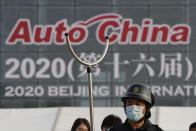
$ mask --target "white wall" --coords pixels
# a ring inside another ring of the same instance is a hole
[[[72,125],[75,119],[79,117],[84,117],[89,120],[89,107],[65,107],[63,108],[49,108],[15,109],[0,109],[0,116],[1,130],[4,131],[70,131]],[[152,123],[159,124],[164,130],[171,131],[188,131],[189,126],[192,122],[196,121],[196,107],[156,107],[152,109],[152,115],[151,119]],[[100,131],[101,124],[104,117],[110,114],[114,114],[120,116],[123,121],[126,119],[123,108],[119,107],[96,107],[94,110],[95,127],[95,131]]]
[[[59,108],[46,108],[40,109],[36,108],[38,109],[0,109],[0,130],[3,131],[51,131],[54,129],[52,129],[57,115],[58,109]]]
[[[190,123],[195,122],[196,122],[196,107],[174,107],[162,107],[160,108],[159,109],[159,117],[158,122],[159,122],[161,127],[166,130],[170,130],[174,131],[176,130],[181,131],[188,130]]]
[[[90,119],[89,108],[84,108],[79,107],[75,108],[69,107],[65,107],[67,108],[61,108],[61,110],[59,116],[57,120],[57,122],[56,126],[55,131],[68,131],[70,130],[75,119],[79,117],[83,117],[89,120],[90,123]],[[116,108],[112,108],[98,107],[94,109],[94,117],[95,129],[96,131],[100,131],[101,127],[102,119],[103,121],[104,117],[110,114],[114,114],[119,116],[123,119],[121,120],[125,120],[126,117],[124,113],[123,108],[118,107]]]

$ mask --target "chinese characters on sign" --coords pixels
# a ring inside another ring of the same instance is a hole
[[[112,54],[113,58],[109,59],[102,63],[103,67],[109,66],[109,68],[113,69],[113,74],[111,78],[112,79],[116,80],[120,79],[120,74],[122,66],[135,67],[133,72],[126,71],[126,73],[131,74],[132,78],[133,78],[139,75],[144,75],[146,71],[149,78],[157,77],[167,80],[171,77],[175,77],[177,79],[181,78],[181,79],[186,81],[190,79],[191,77],[195,77],[195,73],[193,68],[194,66],[189,58],[178,52],[176,53],[160,53],[159,57],[155,56],[148,56],[144,53],[140,53],[136,54],[136,58],[131,59],[123,58],[120,53],[116,53]],[[22,77],[26,79],[31,79],[34,77],[37,79],[63,79],[67,76],[73,82],[74,82],[81,77],[85,77],[86,71],[85,66],[81,65],[77,68],[73,68],[75,63],[73,57],[67,62],[62,58],[58,57],[51,60],[47,58],[39,58],[35,61],[30,58],[25,58],[20,61],[16,58],[9,58],[5,61],[5,65],[9,66],[8,70],[5,71],[5,79],[19,79]],[[33,90],[34,94],[26,94],[26,97],[30,97],[34,96],[39,97],[46,95],[51,97],[56,96],[68,97],[75,96],[85,97],[88,96],[88,86],[80,84],[75,90],[72,85],[51,85],[47,86],[47,91],[43,85],[38,85],[34,88],[30,86],[25,87],[19,86],[13,87],[10,85],[5,88],[5,96],[8,97],[21,96],[25,96],[25,89],[26,90]],[[188,85],[184,85],[182,90],[179,86],[178,87],[170,86],[168,88],[165,86],[154,86],[150,87],[153,92],[159,96],[163,96],[168,95],[173,96],[182,95],[180,96],[190,95],[191,90],[196,90],[196,87]],[[126,91],[126,87],[123,85],[111,87],[107,85],[102,84],[98,86],[94,85],[94,96],[101,97],[111,96],[110,88],[114,88],[115,92],[114,93],[115,96],[122,96],[125,91]],[[80,58],[84,60],[89,62],[93,62],[100,58],[100,54],[94,53],[84,53],[80,53]],[[93,74],[95,78],[99,78],[101,73],[110,71],[103,70],[98,66],[94,70]],[[159,65],[159,71],[153,69],[154,65]],[[35,68],[41,64],[39,63],[44,63],[44,66],[40,66],[40,68]],[[183,78],[182,71],[186,73]],[[51,69],[50,74],[46,71]],[[75,70],[78,74],[73,75]],[[189,67],[187,68],[183,68],[183,66]],[[182,91],[186,89],[186,93]],[[196,95],[196,91],[192,92]],[[24,91],[19,91],[23,89]],[[186,69],[185,71],[182,69]],[[18,67],[21,66],[22,68]],[[27,67],[30,66],[30,68]]]

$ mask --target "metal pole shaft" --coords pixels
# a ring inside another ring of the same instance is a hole
[[[91,131],[94,131],[94,113],[93,104],[93,100],[92,87],[93,89],[92,84],[92,77],[91,68],[89,65],[87,68],[88,77],[89,85],[89,93],[90,99],[89,100],[90,108],[89,106],[90,113],[90,117]]]
[[[68,47],[70,50],[73,56],[77,61],[86,66],[87,66],[88,79],[89,83],[89,97],[90,97],[89,101],[90,107],[89,106],[90,110],[90,117],[91,131],[94,131],[94,117],[93,104],[93,100],[92,87],[93,89],[92,84],[92,78],[91,67],[95,65],[96,65],[102,61],[106,54],[108,49],[109,41],[109,37],[106,37],[106,44],[105,51],[103,53],[101,58],[97,61],[93,63],[89,63],[81,60],[76,54],[72,48],[71,43],[70,45],[69,34],[67,33],[65,33],[66,38],[68,46]]]

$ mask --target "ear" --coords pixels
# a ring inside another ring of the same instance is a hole
[[[147,119],[151,117],[151,113],[152,112],[148,111],[147,112],[145,115],[145,119]]]

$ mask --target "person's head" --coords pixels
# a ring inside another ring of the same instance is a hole
[[[128,119],[135,123],[138,123],[146,119],[150,118],[151,114],[150,112],[150,108],[154,105],[154,97],[153,95],[148,88],[141,84],[134,84],[129,87],[124,97],[121,98],[122,101],[124,105],[124,109],[126,114],[128,118]]]
[[[196,131],[196,122],[195,122],[191,124],[189,128],[189,131]]]
[[[116,116],[111,114],[111,115],[106,116],[102,122],[101,129],[103,131],[105,131],[110,128],[118,125],[122,124],[122,121],[120,117]]]
[[[90,125],[87,119],[83,118],[77,118],[74,122],[72,127],[71,130],[72,131],[90,131]]]

